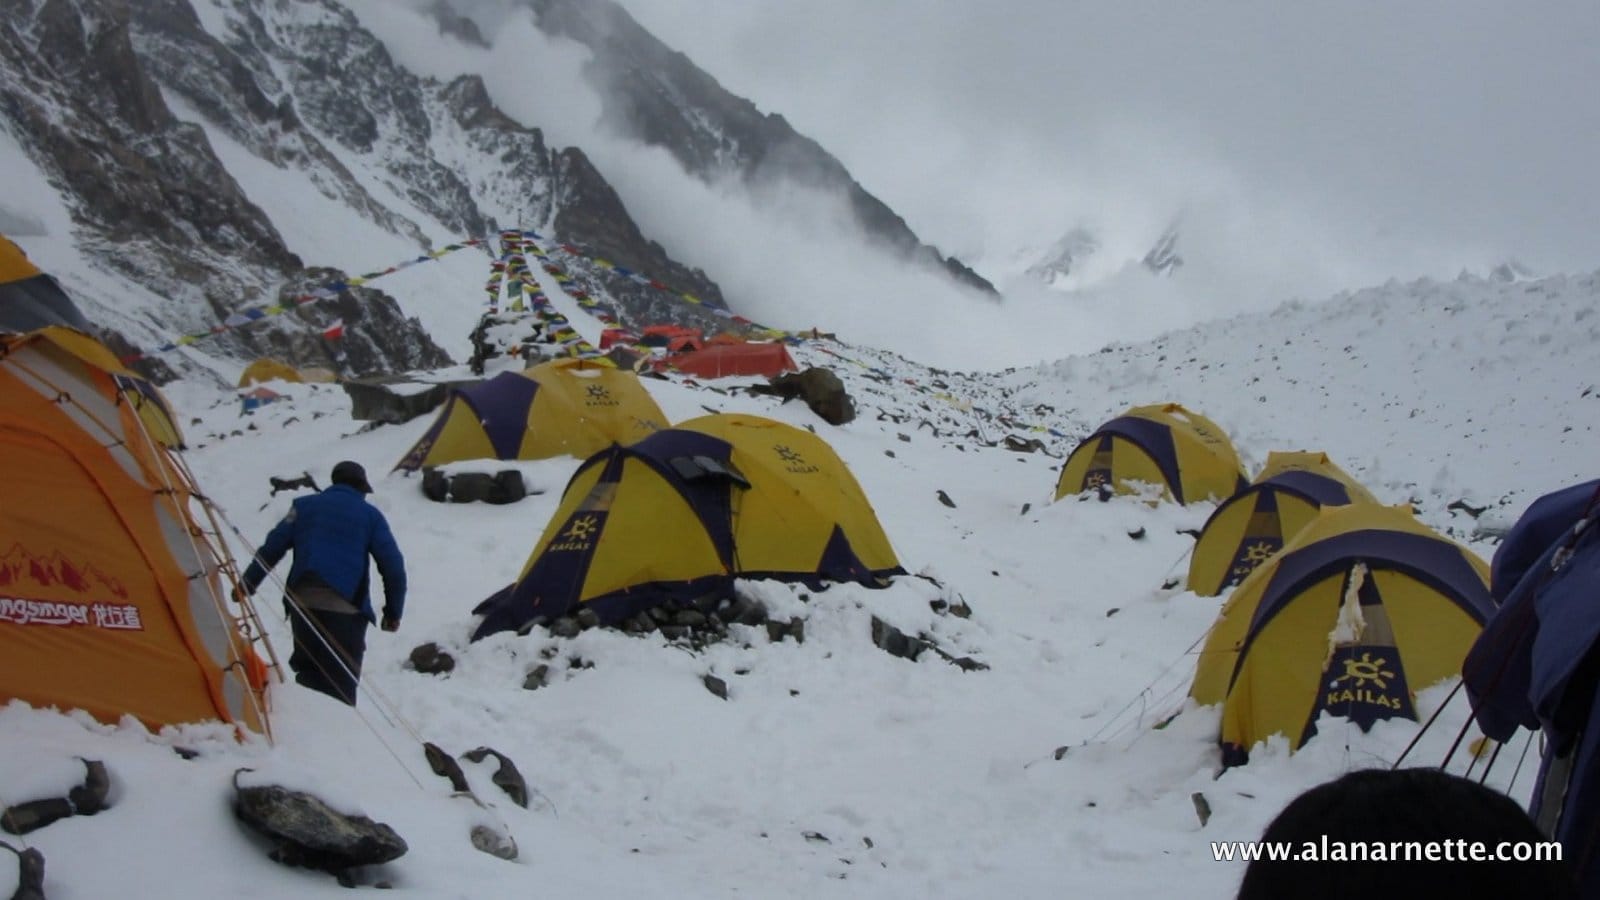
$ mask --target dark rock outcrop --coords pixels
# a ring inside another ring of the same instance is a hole
[[[288,865],[317,869],[338,876],[342,883],[353,883],[352,868],[389,862],[405,854],[408,849],[406,842],[392,827],[364,816],[339,813],[319,798],[304,792],[291,790],[278,785],[246,786],[239,784],[238,775],[249,770],[244,768],[234,775],[235,794],[234,811],[240,821],[277,844],[270,855],[273,860]]]
[[[905,258],[937,267],[959,282],[990,294],[994,286],[962,263],[921,242],[899,215],[860,185],[834,156],[796,130],[779,114],[763,114],[753,103],[728,91],[686,57],[661,43],[612,0],[527,0],[537,14],[540,30],[584,44],[593,54],[584,71],[602,97],[602,123],[614,131],[668,151],[692,174],[711,183],[732,173],[757,191],[790,183],[844,197],[863,233]]]
[[[798,373],[784,373],[771,378],[768,385],[754,385],[749,390],[753,393],[779,396],[786,400],[798,398],[803,400],[812,411],[830,424],[841,425],[853,420],[857,414],[854,403],[838,376],[826,368],[812,367]]]

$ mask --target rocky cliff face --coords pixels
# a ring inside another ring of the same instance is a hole
[[[754,104],[729,92],[681,53],[671,50],[638,24],[624,9],[609,0],[525,0],[536,13],[540,30],[585,44],[593,54],[585,72],[603,99],[602,119],[613,131],[668,150],[688,171],[709,181],[732,172],[754,185],[784,180],[846,197],[864,232],[900,255],[941,268],[962,283],[992,293],[995,289],[973,270],[922,242],[899,215],[857,183],[843,165],[814,141],[795,131],[781,115],[761,113]]]
[[[94,263],[167,300],[151,325],[160,333],[179,334],[208,328],[236,309],[273,303],[303,271],[302,261],[286,247],[277,229],[219,160],[203,128],[174,114],[163,87],[209,111],[269,160],[315,155],[315,141],[302,141],[292,103],[261,90],[240,58],[205,34],[188,4],[163,0],[0,0],[0,108],[7,128],[59,192],[71,213],[77,244]],[[349,355],[324,346],[291,361],[372,370],[419,362],[438,366],[449,359],[387,296],[371,296],[361,315],[374,347]],[[217,341],[241,357],[265,354],[287,334],[314,335],[320,311],[275,318],[271,328],[242,329]],[[111,296],[89,314],[119,353],[136,354],[141,347],[121,334],[130,317]],[[152,362],[153,375],[171,374]]]
[[[679,264],[637,227],[620,196],[579,148],[551,148],[538,128],[516,121],[495,106],[475,75],[444,82],[408,71],[337,0],[0,0],[0,122],[59,192],[73,219],[73,240],[91,263],[163,299],[155,307],[124,308],[118,297],[87,298],[87,311],[129,355],[160,338],[206,330],[239,309],[275,303],[312,285],[310,271],[338,281],[337,259],[300,258],[246,186],[220,157],[212,140],[225,141],[229,160],[242,151],[382,229],[427,249],[430,235],[490,237],[504,227],[530,226],[658,281],[665,293],[578,258],[560,260],[582,287],[611,304],[626,325],[687,319],[714,329],[720,321],[673,301],[666,293],[693,293],[709,307],[726,308],[720,290],[703,272]],[[592,73],[604,88],[609,121],[669,150],[706,178],[734,170],[753,182],[783,178],[846,193],[868,232],[904,255],[927,260],[982,288],[988,284],[919,242],[899,217],[856,184],[837,161],[778,117],[763,115],[657,41],[607,0],[530,0],[543,28],[589,42],[596,50]],[[448,357],[389,297],[378,292],[352,291],[214,338],[206,346],[243,357],[274,354],[296,364],[333,366],[352,375],[444,364]],[[482,44],[472,22],[441,0],[434,7],[441,32]],[[347,325],[345,344],[333,347],[318,336],[328,322],[341,316]]]

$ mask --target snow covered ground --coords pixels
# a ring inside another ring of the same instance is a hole
[[[1036,368],[989,374],[929,371],[886,351],[823,342],[796,350],[801,363],[833,367],[855,396],[861,416],[844,427],[827,426],[801,405],[739,392],[739,378],[707,385],[646,382],[674,422],[711,410],[750,411],[817,429],[853,468],[911,576],[880,592],[844,585],[816,594],[768,583],[746,583],[776,614],[805,617],[805,642],[772,643],[756,629],[701,652],[603,630],[559,640],[542,630],[469,644],[473,605],[517,576],[577,460],[519,464],[538,495],[508,506],[431,504],[415,478],[386,473],[429,423],[363,429],[337,385],[273,385],[291,398],[241,416],[236,394],[200,377],[167,388],[188,427],[190,466],[236,528],[232,550],[243,556],[289,506],[290,495],[269,496],[268,476],[325,475],[340,458],[364,463],[406,555],[413,586],[400,633],[371,632],[362,701],[355,711],[290,684],[273,689],[275,743],[235,744],[215,726],[151,733],[15,704],[0,710],[0,802],[60,795],[83,774],[75,756],[104,760],[114,776],[113,808],[7,841],[44,851],[52,900],[135,894],[176,898],[346,896],[329,876],[277,866],[232,817],[230,777],[241,767],[395,826],[411,849],[369,877],[416,897],[567,895],[603,897],[1144,897],[1232,895],[1243,865],[1213,862],[1210,841],[1249,840],[1297,792],[1352,768],[1391,764],[1419,731],[1415,722],[1382,722],[1368,735],[1333,719],[1296,755],[1280,740],[1254,752],[1250,765],[1218,774],[1217,713],[1185,702],[1195,651],[1220,602],[1161,585],[1186,570],[1190,537],[1212,508],[1051,500],[1061,456],[1096,424],[1132,405],[1176,399],[1227,427],[1252,468],[1272,449],[1323,449],[1386,502],[1414,501],[1423,520],[1492,554],[1485,532],[1506,525],[1537,494],[1591,476],[1600,405],[1592,358],[1600,339],[1600,275],[1536,281],[1397,284],[1198,327]],[[486,744],[514,759],[536,793],[528,809],[516,808],[487,780],[492,768],[464,764],[489,812],[456,798],[423,761],[423,739],[458,754]],[[917,663],[889,656],[869,639],[873,615],[990,666],[969,673],[926,653]],[[483,817],[500,820],[522,848],[516,863],[474,851],[467,830]],[[1465,719],[1465,703],[1451,703],[1408,762],[1438,764]],[[412,647],[434,640],[458,658],[450,675],[422,676],[405,665]],[[291,643],[271,584],[257,598],[281,655]],[[1532,784],[1532,758],[1515,781],[1504,759],[1489,781],[1524,799]],[[985,446],[1008,435],[1044,440],[1050,455]],[[1450,692],[1448,683],[1422,692],[1418,712],[1430,716]],[[541,662],[552,668],[548,687],[524,690],[525,674]],[[970,620],[934,611],[933,600],[969,603]],[[1489,509],[1479,520],[1447,507],[1461,498]],[[728,682],[726,701],[701,685],[706,673]],[[9,896],[12,865],[0,854],[0,896]],[[1200,792],[1213,812],[1203,827],[1190,796]]]

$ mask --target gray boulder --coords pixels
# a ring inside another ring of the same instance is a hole
[[[372,421],[394,424],[404,423],[434,410],[444,403],[455,384],[439,383],[425,384],[405,379],[382,376],[368,379],[350,379],[340,383],[352,402],[352,418],[363,421]]]
[[[838,425],[852,421],[856,416],[855,405],[838,376],[825,368],[812,367],[798,373],[787,373],[772,377],[767,385],[757,385],[750,388],[752,393],[779,396],[786,400],[800,398],[820,417],[831,424]]]
[[[348,815],[334,810],[318,797],[277,785],[241,786],[237,776],[250,769],[239,769],[234,776],[235,797],[234,812],[241,821],[276,844],[269,858],[286,865],[310,868],[334,874],[344,885],[353,883],[352,869],[389,862],[405,854],[408,849],[406,842],[392,827],[363,816]]]

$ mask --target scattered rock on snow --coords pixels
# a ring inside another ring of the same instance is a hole
[[[549,685],[549,673],[550,669],[547,664],[540,664],[527,673],[522,687],[526,690],[535,690]]]
[[[874,615],[871,620],[871,631],[873,643],[891,655],[913,661],[928,647],[927,643],[919,638],[913,638]]]
[[[501,831],[484,824],[478,824],[471,829],[470,839],[474,847],[484,853],[509,861],[517,860],[519,853],[517,845],[514,839],[509,833]]]
[[[409,663],[413,669],[423,674],[442,674],[451,672],[455,667],[455,659],[435,642],[427,642],[414,648],[409,657]]]
[[[723,700],[728,700],[728,689],[725,681],[709,673],[703,676],[703,684],[709,692]]]
[[[41,851],[32,847],[20,851],[5,842],[0,842],[0,846],[16,854],[18,858],[18,873],[16,890],[12,894],[9,900],[45,900],[43,885],[45,859]]]
[[[524,778],[515,764],[510,758],[491,748],[484,746],[461,755],[468,760],[477,764],[492,755],[498,763],[497,769],[491,777],[492,783],[499,787],[520,807],[527,808],[529,800],[529,791]]]
[[[96,760],[83,760],[87,773],[83,783],[70,789],[67,797],[38,799],[8,807],[0,812],[0,828],[11,834],[26,834],[73,815],[93,815],[107,808],[106,801],[110,786],[109,774],[103,762]]]
[[[1046,446],[1038,439],[1025,439],[1012,435],[1007,435],[1004,439],[1004,445],[1008,450],[1021,453],[1030,453],[1043,452]]]
[[[444,750],[431,742],[423,742],[423,748],[427,762],[434,773],[446,778],[451,783],[453,790],[458,792],[471,793],[471,788],[458,762]]]

